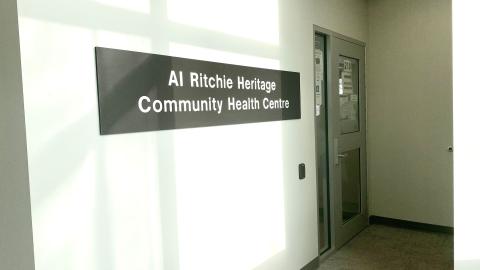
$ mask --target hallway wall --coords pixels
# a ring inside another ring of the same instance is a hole
[[[115,1],[109,0],[18,0],[23,79],[35,255],[36,270],[133,269],[142,270],[165,269],[299,269],[317,256],[317,211],[313,106],[313,23],[363,41],[367,39],[367,2],[362,0],[315,0],[298,2],[293,0],[238,1],[208,0]],[[99,135],[94,47],[98,46],[300,72],[302,116],[300,120],[104,136]],[[306,180],[299,181],[297,167],[300,162],[307,165]]]
[[[451,0],[370,0],[368,9],[369,25],[367,52],[367,78],[368,116],[367,145],[369,184],[369,204],[370,214],[386,217],[447,226],[453,226],[453,156],[446,148],[452,144],[452,43]]]

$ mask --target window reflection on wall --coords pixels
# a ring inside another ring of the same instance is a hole
[[[278,5],[277,0],[245,0],[241,1],[229,0],[206,0],[202,1],[192,0],[168,0],[167,4],[168,10],[168,18],[175,22],[191,26],[220,32],[271,44],[277,45],[279,37],[278,32]]]
[[[231,269],[252,269],[285,249],[285,227],[282,148],[282,129],[281,122],[271,122],[226,126],[177,130],[174,137],[175,157],[175,170],[176,178],[180,269],[224,269],[226,264]],[[181,44],[171,43],[170,48],[171,55],[228,63],[270,68],[278,68],[279,60],[237,54]],[[242,254],[242,259],[238,261],[238,254]]]

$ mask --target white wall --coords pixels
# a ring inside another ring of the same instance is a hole
[[[451,0],[369,0],[369,28],[367,52],[367,77],[368,117],[367,146],[369,182],[369,202],[370,214],[379,216],[447,226],[453,226],[453,155],[447,151],[447,147],[452,144],[452,47]]]
[[[0,138],[0,269],[18,269],[33,270],[33,250],[28,176],[24,113],[18,28],[16,0],[1,0],[0,5]]]
[[[75,269],[250,269],[298,269],[317,256],[317,228],[312,87],[313,23],[364,41],[367,37],[366,1],[312,1],[276,0],[254,1],[193,0],[137,1],[89,0],[19,0],[19,15],[32,206],[36,270]],[[106,136],[99,136],[94,57],[94,46],[100,46],[295,71],[301,72],[302,120]],[[307,164],[307,179],[302,181],[297,180],[297,164],[302,162]]]
[[[478,79],[478,63],[480,63],[480,55],[476,52],[480,43],[480,36],[476,34],[480,20],[480,1],[469,1],[453,0],[453,56],[454,136],[455,152],[454,156],[455,202],[455,248],[455,270],[471,270],[480,269],[480,250],[478,246],[480,242],[480,216],[472,213],[477,213],[480,202],[480,175],[478,154],[480,150],[480,141],[478,137],[480,130],[478,118],[478,101],[480,97],[479,87],[471,85],[470,81]]]

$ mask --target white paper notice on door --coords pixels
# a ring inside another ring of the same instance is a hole
[[[353,94],[351,95],[350,96],[350,101],[353,102],[358,102],[358,95]]]
[[[342,90],[342,94],[346,95],[353,94],[352,72],[352,62],[349,60],[345,59],[344,61],[343,59],[343,69],[341,73],[341,80],[342,86],[341,84]]]
[[[316,101],[315,101],[317,106],[321,106],[323,102],[322,98],[322,92],[324,73],[324,62],[323,53],[320,49],[315,49],[314,53],[315,65],[315,97]]]

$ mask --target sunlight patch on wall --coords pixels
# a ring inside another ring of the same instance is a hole
[[[99,30],[95,32],[96,46],[110,48],[142,52],[151,52],[151,39],[146,37],[122,33],[107,31],[103,30]]]
[[[231,269],[252,269],[285,249],[285,228],[282,141],[282,129],[281,122],[261,123],[188,129],[174,131],[175,167],[177,198],[180,269],[225,269],[226,264]],[[268,68],[278,68],[279,64],[278,60],[225,52],[185,45],[170,43],[170,54],[182,57]]]
[[[221,32],[227,34],[276,45],[279,43],[279,30],[278,5],[277,0],[261,0],[263,1],[251,0],[236,1],[234,0],[206,0],[202,1],[190,0],[168,0],[167,5],[169,19],[175,22],[209,30]]]
[[[106,181],[102,200],[105,204],[108,217],[105,221],[111,240],[110,245],[113,263],[112,269],[124,270],[133,269],[161,269],[162,261],[161,244],[161,231],[159,209],[159,176],[156,163],[158,153],[155,150],[156,146],[154,138],[156,134],[152,133],[138,133],[116,136],[104,137],[103,168]]]
[[[279,60],[270,58],[261,57],[228,52],[211,49],[172,42],[170,45],[170,56],[174,56],[178,57],[189,58],[199,60],[209,61],[232,64],[265,68],[274,69],[278,69],[280,64]]]
[[[36,269],[69,269],[73,270],[94,269],[94,256],[93,249],[95,245],[94,218],[95,172],[95,157],[91,152],[77,170],[71,172],[71,176],[65,179],[54,189],[48,190],[48,196],[43,195],[42,204],[32,205],[32,217],[33,225]],[[33,176],[46,180],[45,174],[40,175],[35,171]],[[34,186],[38,186],[42,183],[35,183]]]
[[[181,269],[225,269],[226,264],[231,269],[251,269],[285,249],[285,229],[281,125],[280,121],[268,123],[178,130],[175,135],[175,162],[176,174],[180,263]]]
[[[43,21],[20,16],[19,20],[21,55],[22,61],[29,64],[22,66],[23,87],[25,107],[25,114],[27,130],[27,137],[35,135],[34,141],[29,138],[28,149],[35,151],[37,147],[41,147],[72,122],[76,122],[89,112],[96,110],[96,104],[91,103],[91,98],[95,98],[96,93],[83,90],[95,87],[95,81],[90,79],[89,75],[79,71],[84,70],[93,70],[95,63],[93,46],[89,46],[93,41],[92,32],[84,28]]]
[[[148,14],[150,13],[150,0],[137,0],[133,1],[129,0],[94,0],[97,2],[103,5],[136,12]]]
[[[19,17],[22,61],[27,64],[22,67],[25,114],[28,144],[33,233],[36,269],[162,269],[163,262],[159,202],[159,177],[157,167],[156,141],[141,139],[134,135],[123,137],[99,137],[94,46],[98,45],[135,50],[150,50],[150,40],[142,37],[87,28],[23,17]]]

